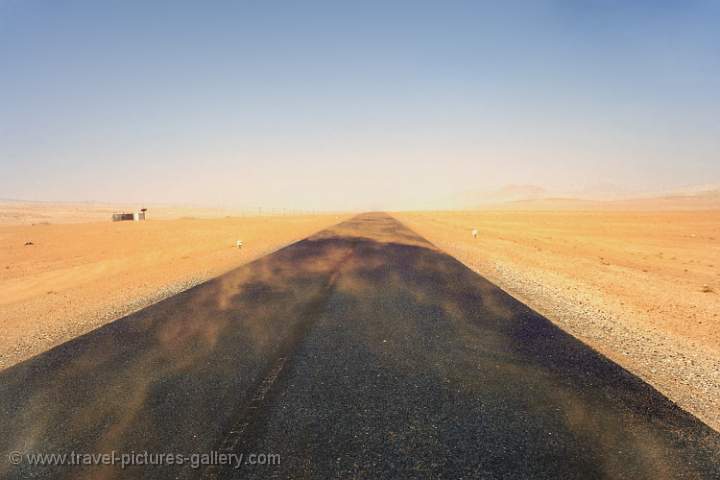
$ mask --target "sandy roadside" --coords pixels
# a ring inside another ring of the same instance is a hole
[[[347,217],[337,215],[158,220],[143,222],[102,222],[0,226],[0,317],[2,324],[0,335],[0,368],[5,368],[134,311],[161,300],[341,221]],[[245,245],[238,250],[234,244],[239,238]]]
[[[394,215],[409,227],[551,320],[565,330],[650,383],[679,405],[697,416],[716,430],[720,430],[720,226],[720,211],[662,213],[652,212],[544,212],[400,213]],[[471,238],[472,228],[478,228],[478,239]]]

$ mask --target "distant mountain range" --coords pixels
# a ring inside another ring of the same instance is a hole
[[[500,203],[519,201],[535,200],[548,197],[550,194],[545,188],[534,185],[508,185],[496,190],[486,191],[470,191],[460,194],[456,200],[457,203],[465,205],[476,205]]]
[[[415,210],[451,209],[476,210],[491,209],[540,210],[697,210],[720,209],[720,184],[697,185],[657,192],[634,192],[609,184],[599,184],[568,191],[553,191],[539,185],[508,185],[494,190],[478,191],[469,191],[441,198],[424,198],[413,206]],[[23,219],[22,223],[45,221],[52,216],[53,221],[63,218],[76,218],[81,211],[95,219],[104,219],[111,212],[127,209],[132,210],[141,206],[150,207],[154,218],[174,218],[182,216],[208,217],[258,213],[258,207],[234,208],[185,205],[138,203],[128,205],[88,201],[51,202],[10,199],[0,199],[0,223],[19,222],[19,218]],[[265,209],[264,214],[272,214],[283,209]],[[94,216],[87,213],[94,212]]]
[[[458,208],[470,209],[483,208],[546,210],[593,210],[598,209],[631,210],[637,209],[642,210],[691,210],[720,209],[720,184],[710,184],[652,193],[623,193],[624,190],[607,185],[565,193],[561,192],[552,192],[540,186],[534,185],[509,185],[496,190],[481,192],[465,192],[457,197],[455,203]]]

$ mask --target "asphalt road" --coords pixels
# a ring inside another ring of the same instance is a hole
[[[720,479],[720,435],[671,403],[651,387],[587,347],[388,216],[380,213],[360,216],[60,346],[0,373],[0,478],[393,478],[582,479],[605,478],[650,479]],[[30,453],[167,453],[192,455],[211,452],[247,454],[241,468],[182,465],[148,466],[30,465],[26,456],[16,466],[8,461],[9,452]],[[279,455],[280,465],[248,465],[249,453]]]

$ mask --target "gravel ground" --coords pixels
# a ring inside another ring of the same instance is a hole
[[[186,280],[162,286],[149,295],[132,297],[125,301],[102,305],[96,310],[81,314],[64,316],[62,310],[46,313],[46,315],[63,315],[64,321],[29,326],[27,334],[13,345],[3,341],[8,347],[0,351],[0,370],[13,365],[55,346],[77,337],[115,320],[131,314],[202,283],[213,277],[208,273],[204,275],[192,276]],[[67,297],[60,301],[67,305],[73,300]],[[33,307],[26,307],[27,311]]]

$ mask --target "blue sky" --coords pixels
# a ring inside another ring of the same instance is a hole
[[[445,1],[281,2],[267,1],[189,2],[0,0],[0,198],[194,203],[212,205],[323,208],[414,208],[467,191],[494,189],[507,184],[537,184],[555,191],[576,191],[610,183],[623,190],[643,192],[720,181],[720,1],[593,1],[463,2]]]

